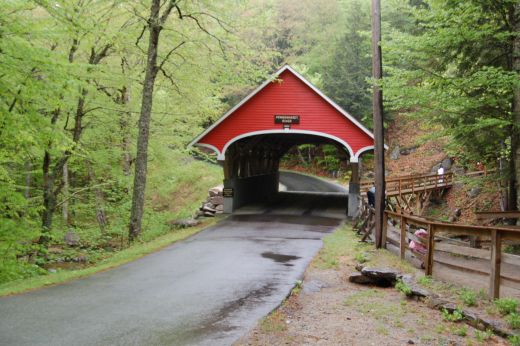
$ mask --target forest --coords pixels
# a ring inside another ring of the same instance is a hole
[[[49,275],[49,264],[65,261],[93,265],[137,243],[145,243],[172,231],[170,221],[191,216],[209,188],[222,182],[222,171],[211,155],[186,147],[190,141],[286,62],[292,66],[341,106],[370,128],[372,120],[370,0],[225,0],[134,0],[0,0],[0,284],[41,275]],[[502,208],[509,211],[520,207],[520,81],[520,5],[517,0],[382,0],[383,87],[386,125],[390,124],[396,114],[420,120],[428,128],[430,138],[447,138],[446,152],[464,166],[480,160],[493,169],[503,195]],[[335,170],[334,153],[324,148],[315,161],[325,169]]]

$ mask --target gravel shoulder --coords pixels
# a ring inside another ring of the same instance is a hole
[[[364,257],[370,265],[387,265],[405,272],[419,274],[414,268],[400,261],[386,250],[376,252],[369,246],[358,243],[352,231],[346,227],[325,238],[325,245],[306,272],[302,286],[295,289],[290,297],[276,310],[263,320],[251,331],[234,344],[235,346],[284,345],[486,345],[508,345],[507,341],[495,336],[481,332],[465,324],[446,321],[440,312],[428,308],[425,303],[405,298],[400,292],[393,288],[382,288],[358,285],[348,282],[348,275],[355,271],[355,266],[360,258]]]

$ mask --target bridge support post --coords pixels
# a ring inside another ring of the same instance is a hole
[[[357,217],[359,212],[360,206],[360,190],[359,167],[359,162],[351,162],[351,166],[352,172],[351,179],[349,183],[349,187],[348,210],[348,214],[347,214],[349,218],[353,218]]]

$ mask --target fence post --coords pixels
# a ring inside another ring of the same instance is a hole
[[[401,215],[400,220],[400,257],[403,261],[405,259],[406,241],[406,225],[404,216]]]
[[[388,220],[388,216],[386,212],[385,211],[383,215],[382,240],[382,248],[386,248],[387,236]]]
[[[433,272],[434,254],[434,235],[435,231],[434,229],[434,225],[430,224],[429,224],[427,229],[428,233],[428,241],[427,254],[425,262],[425,275],[427,275],[431,276]]]
[[[491,299],[499,298],[500,294],[500,283],[501,261],[501,234],[499,230],[493,229],[491,232],[491,259],[489,295]]]

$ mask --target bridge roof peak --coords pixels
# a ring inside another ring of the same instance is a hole
[[[193,145],[210,148],[217,152],[219,161],[224,159],[226,150],[231,144],[240,139],[250,136],[269,134],[303,134],[327,138],[340,144],[349,152],[351,161],[356,162],[361,154],[374,148],[374,135],[354,117],[338,105],[289,65],[285,64],[258,87],[192,141],[189,146]]]

